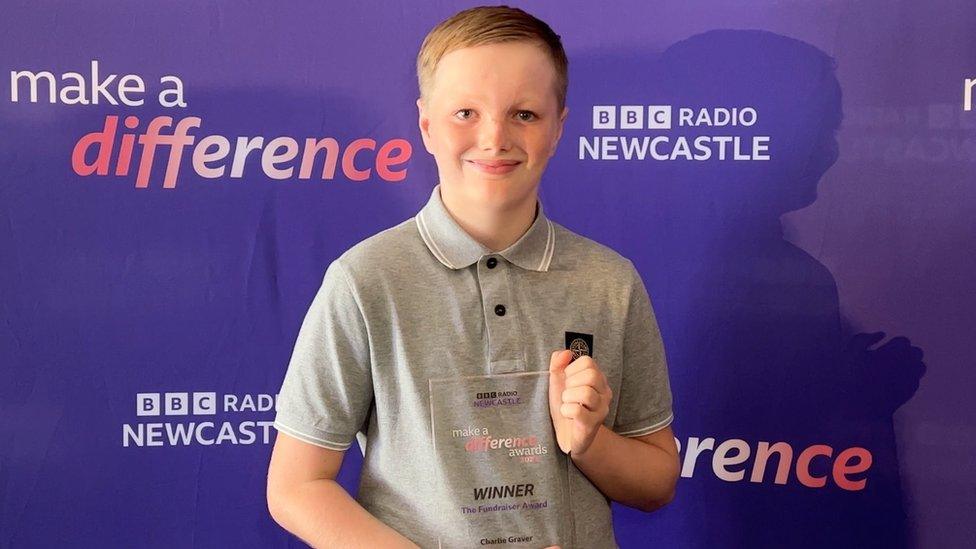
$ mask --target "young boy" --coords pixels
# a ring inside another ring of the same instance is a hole
[[[650,512],[671,500],[678,475],[677,451],[671,429],[671,398],[661,340],[645,288],[631,261],[546,219],[537,197],[542,174],[558,143],[566,116],[567,60],[558,36],[543,22],[516,8],[484,7],[466,10],[441,23],[426,37],[418,57],[419,124],[425,146],[436,160],[440,181],[418,215],[354,246],[330,265],[301,329],[278,400],[277,437],[268,474],[268,506],[276,522],[314,546],[445,547],[509,544],[525,547],[615,547],[609,499]],[[335,480],[344,454],[358,433],[366,451],[357,503]]]

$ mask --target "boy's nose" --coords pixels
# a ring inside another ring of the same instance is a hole
[[[479,148],[486,151],[491,150],[506,151],[511,148],[510,138],[508,124],[504,119],[490,118],[486,118],[482,124],[479,133]]]

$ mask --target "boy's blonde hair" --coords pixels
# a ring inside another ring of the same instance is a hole
[[[437,65],[446,54],[459,49],[502,42],[527,41],[537,43],[549,54],[556,72],[555,92],[560,113],[564,109],[568,84],[568,61],[559,36],[544,22],[520,9],[506,6],[481,6],[462,11],[437,25],[427,35],[420,49],[417,59],[417,73],[421,99],[426,103]]]

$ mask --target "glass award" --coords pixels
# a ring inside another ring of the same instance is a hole
[[[572,524],[568,502],[569,458],[558,449],[548,404],[549,371],[543,371],[429,380],[432,434],[434,445],[434,479],[441,485],[433,487],[438,512],[439,536],[433,546],[448,548],[483,547],[489,545],[540,548],[558,545],[565,549],[572,546]]]

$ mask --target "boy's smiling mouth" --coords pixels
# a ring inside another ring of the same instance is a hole
[[[491,174],[504,174],[512,171],[522,162],[513,160],[472,160],[466,159],[465,161],[481,171]]]

